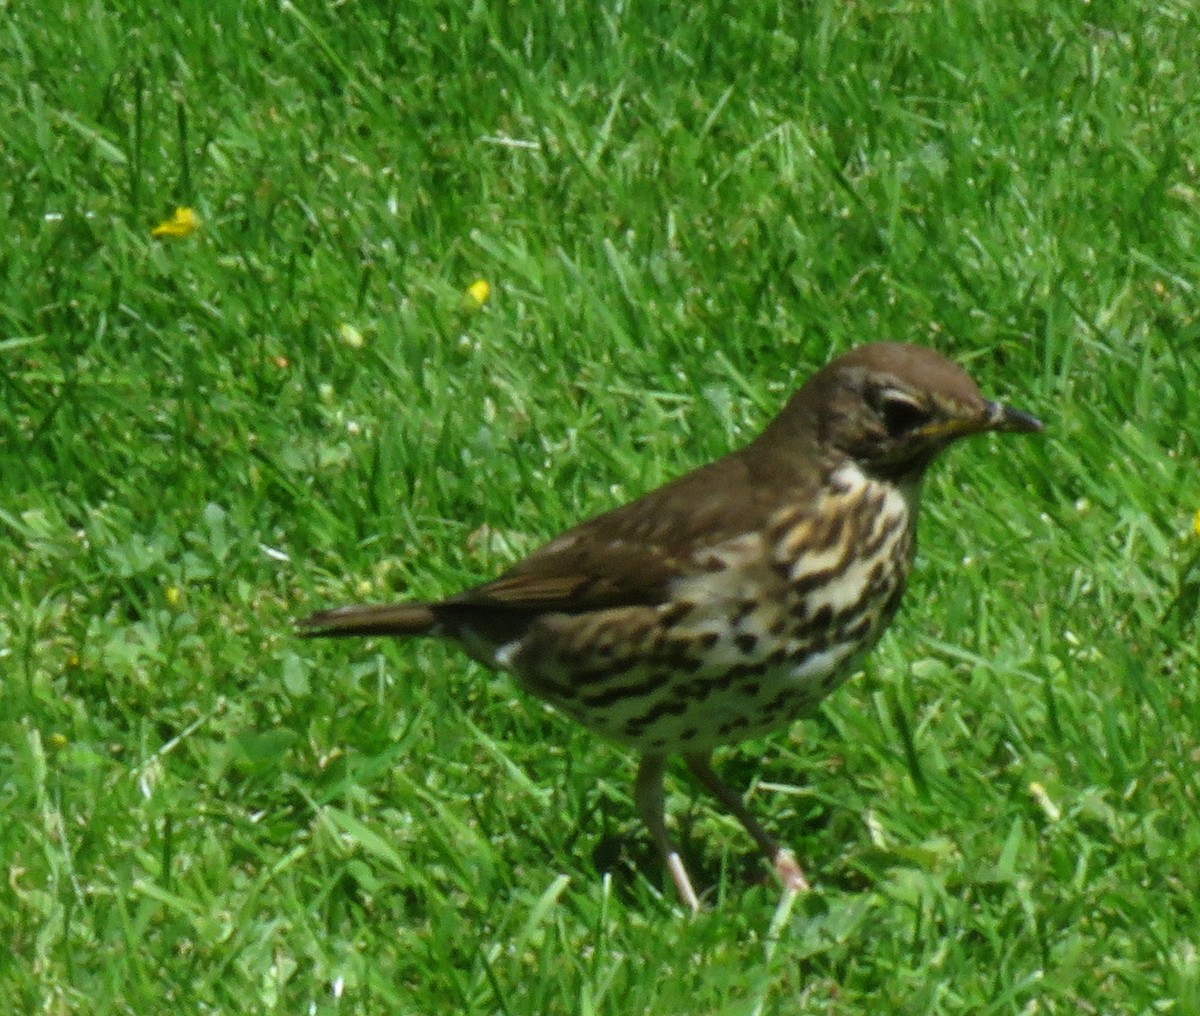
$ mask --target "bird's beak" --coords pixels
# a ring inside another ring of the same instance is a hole
[[[948,442],[972,435],[990,432],[1038,432],[1044,429],[1044,425],[1040,420],[1028,413],[995,401],[984,402],[982,412],[935,421],[923,428],[922,435],[935,441]]]
[[[1001,432],[1039,432],[1044,430],[1044,423],[1029,413],[998,402],[992,401],[985,404],[984,417],[979,430]]]

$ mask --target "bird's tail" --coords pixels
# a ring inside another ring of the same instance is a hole
[[[386,605],[345,606],[319,612],[297,622],[298,633],[303,637],[340,637],[377,635],[412,636],[431,634],[438,621],[433,606],[425,603],[402,603]]]

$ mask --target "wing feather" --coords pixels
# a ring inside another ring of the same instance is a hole
[[[510,608],[517,611],[559,610],[570,613],[609,608],[664,603],[672,581],[704,569],[699,559],[704,550],[764,526],[782,502],[796,503],[797,489],[774,475],[758,474],[738,451],[653,491],[628,504],[584,522],[547,543],[494,580],[472,588],[443,602],[452,606]]]

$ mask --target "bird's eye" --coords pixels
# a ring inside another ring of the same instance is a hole
[[[911,433],[929,422],[931,414],[927,408],[914,402],[909,396],[895,391],[880,392],[876,408],[890,437],[896,438]]]

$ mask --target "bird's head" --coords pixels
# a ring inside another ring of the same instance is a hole
[[[861,346],[836,359],[812,377],[788,404],[778,422],[786,425],[790,414],[795,417],[791,426],[806,428],[813,436],[818,448],[835,458],[847,457],[869,475],[898,482],[919,481],[927,467],[941,451],[962,437],[987,432],[1033,432],[1043,430],[1043,423],[1028,413],[983,397],[974,381],[962,368],[929,348],[897,343],[878,343]]]

